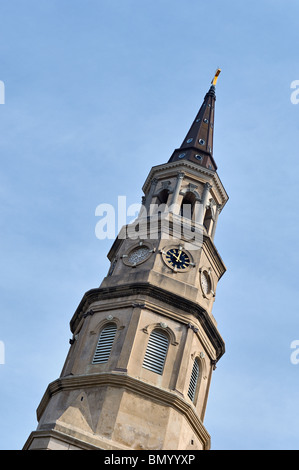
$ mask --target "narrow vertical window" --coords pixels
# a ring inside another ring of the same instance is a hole
[[[185,218],[192,220],[193,218],[195,206],[196,199],[193,193],[187,193],[184,197],[181,206],[180,211],[180,215]]]
[[[109,324],[101,331],[92,363],[95,364],[100,364],[108,362],[117,329],[116,324]]]
[[[169,195],[169,191],[167,189],[163,189],[157,196],[156,203],[157,201],[158,207],[154,210],[159,214],[160,214],[166,211],[167,207],[167,203]]]
[[[199,365],[197,360],[195,360],[193,366],[190,380],[188,392],[188,396],[194,404],[194,402],[196,397],[196,393],[198,386],[199,380],[199,376],[200,370]]]
[[[212,208],[208,208],[205,215],[203,224],[209,234],[213,221],[213,217],[211,209]]]
[[[143,363],[143,368],[150,370],[158,374],[162,375],[168,349],[169,343],[167,336],[162,332],[158,330],[153,330],[150,335]]]

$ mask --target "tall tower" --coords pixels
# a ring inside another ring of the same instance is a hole
[[[218,71],[194,121],[181,146],[175,149],[168,162],[152,168],[143,186],[143,204],[139,216],[133,223],[123,227],[108,253],[111,266],[101,285],[85,293],[70,323],[72,338],[70,348],[60,377],[49,385],[37,409],[38,427],[28,438],[23,449],[189,450],[210,449],[210,437],[203,424],[213,370],[224,351],[224,343],[212,313],[217,283],[226,270],[213,241],[219,214],[229,198],[219,178],[213,154],[213,144],[215,101],[215,87]]]

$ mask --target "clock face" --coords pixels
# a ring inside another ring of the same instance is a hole
[[[167,263],[169,264],[172,269],[177,270],[183,271],[190,266],[190,258],[188,254],[180,247],[176,248],[169,249],[166,253],[165,258]]]
[[[201,272],[201,286],[204,294],[207,295],[210,293],[211,289],[211,281],[209,275],[206,271],[202,271],[204,272]]]
[[[148,247],[146,246],[142,246],[134,249],[130,252],[127,259],[127,263],[133,266],[143,261],[149,257],[150,251]]]

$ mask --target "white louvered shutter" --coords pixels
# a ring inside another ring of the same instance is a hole
[[[199,373],[200,371],[198,362],[195,359],[193,366],[190,381],[188,392],[188,397],[194,402],[196,391],[198,381],[199,377]]]
[[[98,364],[105,363],[108,361],[111,351],[117,328],[115,324],[110,324],[105,327],[102,331],[99,337],[96,349],[93,360],[93,364]]]
[[[165,334],[164,334],[158,330],[153,330],[150,335],[145,355],[143,363],[143,367],[156,373],[162,375],[165,361],[168,349],[169,343],[168,339]]]

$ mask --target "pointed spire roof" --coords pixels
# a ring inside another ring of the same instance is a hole
[[[216,99],[215,86],[221,69],[217,69],[209,90],[206,94],[203,102],[180,148],[174,150],[169,162],[180,160],[188,160],[198,164],[206,168],[216,171],[217,167],[213,157],[213,142],[214,126],[215,104]]]

